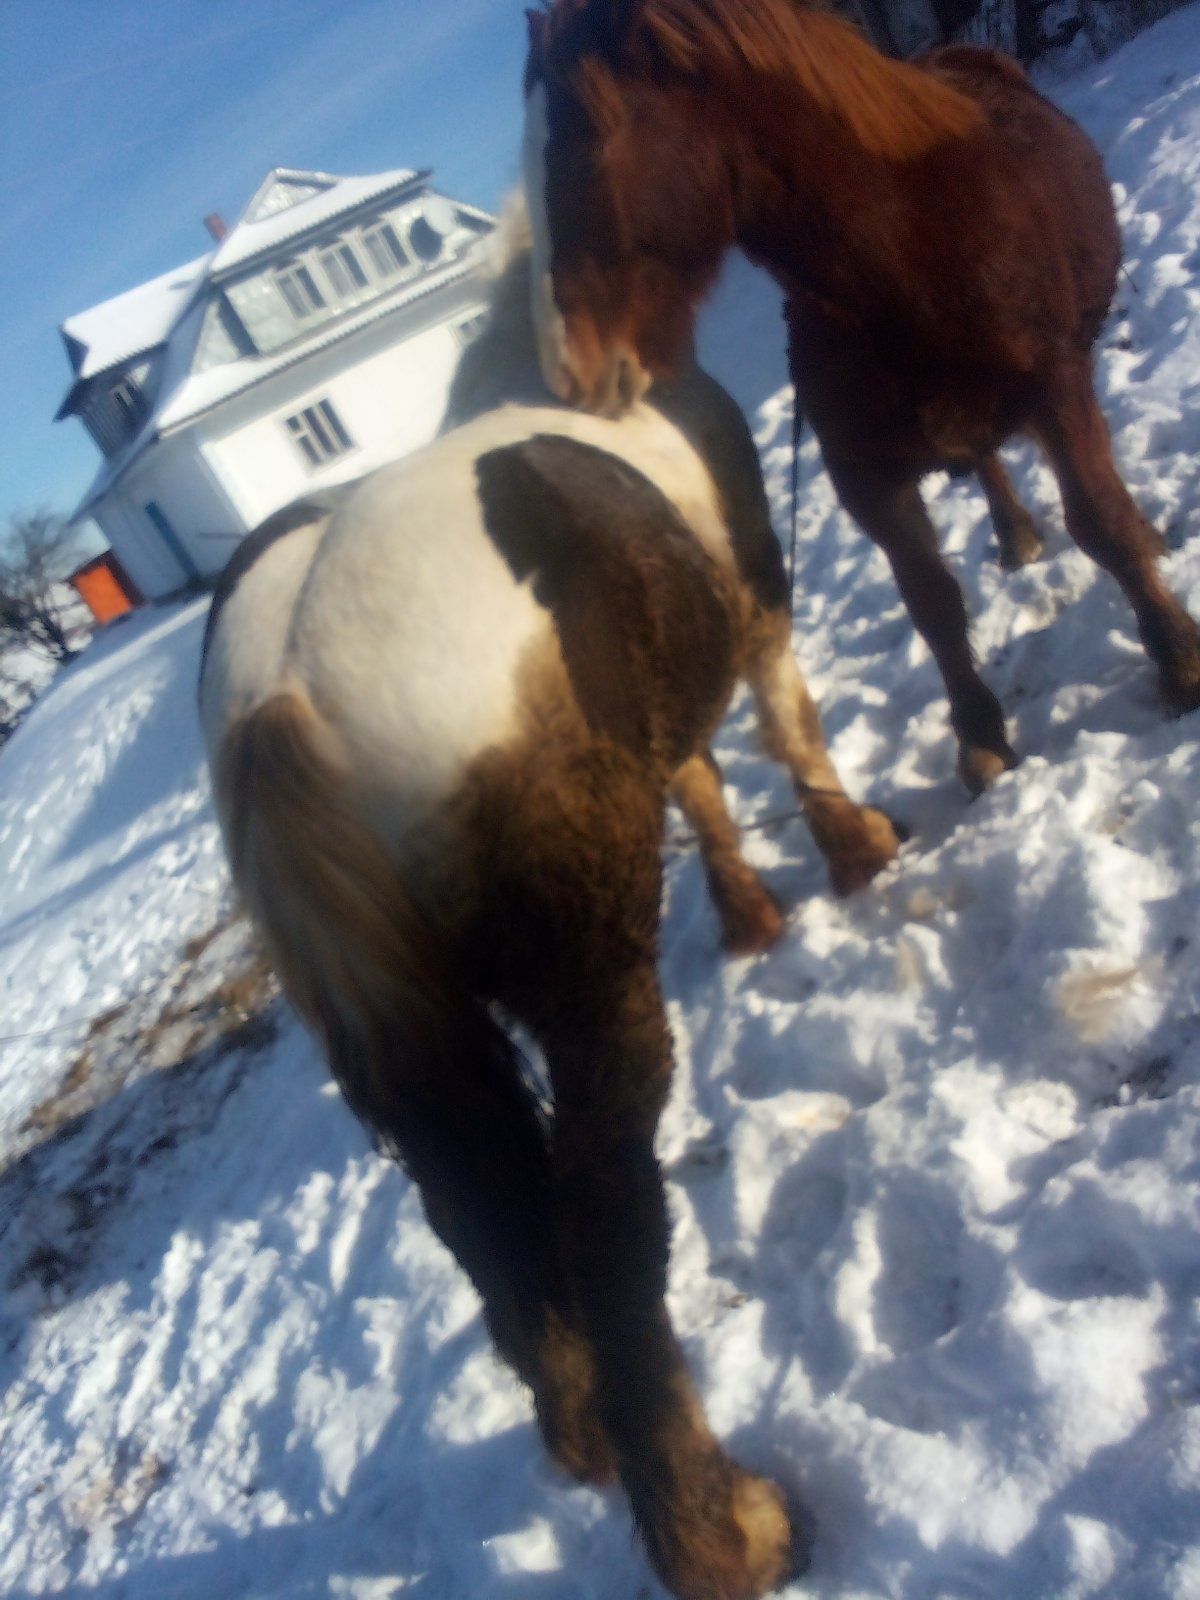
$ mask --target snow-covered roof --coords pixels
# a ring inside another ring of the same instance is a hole
[[[209,253],[67,319],[60,327],[70,351],[77,348],[76,379],[85,380],[164,343],[200,282],[214,254]]]
[[[276,167],[267,175],[236,224],[213,250],[185,265],[65,320],[61,329],[79,384],[166,342],[202,281],[224,276],[365,205],[424,182],[430,173],[401,168],[356,178]],[[74,387],[59,415],[70,409]]]
[[[430,174],[404,168],[361,177],[337,177],[322,173],[276,168],[268,175],[239,220],[218,247],[209,264],[212,276],[222,275],[298,237],[387,194],[424,181]],[[290,204],[272,206],[268,198],[290,188],[298,197]]]

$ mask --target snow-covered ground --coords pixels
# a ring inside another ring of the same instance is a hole
[[[749,835],[749,852],[794,912],[779,948],[758,961],[722,962],[695,855],[671,851],[663,960],[680,1069],[660,1141],[676,1224],[670,1301],[715,1424],[744,1461],[776,1475],[813,1513],[812,1572],[787,1593],[827,1600],[1195,1599],[1200,1593],[1200,773],[1197,717],[1168,722],[1116,589],[1066,543],[1049,477],[1026,451],[1014,456],[1020,486],[1049,528],[1049,559],[1009,577],[993,563],[983,501],[971,483],[931,484],[937,519],[966,588],[985,671],[1011,713],[1025,764],[972,805],[956,782],[942,690],[879,558],[838,512],[808,444],[796,636],[845,777],[913,830],[897,870],[849,903],[833,902],[803,826],[778,822]],[[300,1028],[277,1006],[255,1021],[269,984],[229,907],[192,704],[202,607],[148,612],[106,635],[52,690],[0,757],[0,1586],[5,1595],[139,1600],[422,1596],[424,1600],[652,1600],[656,1595],[619,1497],[568,1486],[541,1455],[524,1395],[490,1354],[473,1293],[428,1231],[406,1178],[371,1153]],[[1168,532],[1170,582],[1200,615],[1200,11],[1191,7],[1056,91],[1100,141],[1120,190],[1129,268],[1098,367],[1120,460],[1143,507]],[[772,299],[742,272],[725,288],[706,347],[759,413],[760,437],[784,525],[789,419]],[[785,783],[755,751],[748,710],[739,705],[719,752],[745,822],[789,809]]]

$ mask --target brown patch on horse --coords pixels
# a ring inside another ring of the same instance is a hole
[[[323,1039],[334,1075],[352,1109],[387,1151],[401,1160],[420,1188],[429,1223],[455,1255],[483,1297],[488,1328],[500,1353],[533,1389],[544,1429],[567,1465],[603,1476],[608,1445],[589,1407],[588,1359],[558,1262],[549,1207],[549,1150],[542,1116],[526,1084],[519,1052],[479,997],[455,934],[413,902],[388,851],[364,821],[336,740],[301,693],[283,692],[262,704],[231,729],[217,760],[217,791],[235,880],[265,935],[288,996]],[[573,913],[560,901],[559,917]]]
[[[708,737],[732,690],[735,606],[731,578],[724,575],[658,488],[614,455],[566,437],[544,435],[485,454],[476,465],[479,494],[487,531],[517,579],[530,582],[535,596],[552,614],[575,698],[590,728],[652,764],[663,780]]]

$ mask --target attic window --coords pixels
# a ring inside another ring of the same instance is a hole
[[[441,254],[444,242],[442,234],[423,215],[416,218],[409,229],[409,244],[422,262],[430,263],[436,260]]]
[[[261,194],[249,220],[254,222],[261,221],[294,205],[322,193],[328,186],[302,182],[291,179],[277,179]]]
[[[285,301],[295,317],[299,319],[306,319],[326,307],[326,301],[307,266],[302,263],[294,263],[277,271],[275,281]]]
[[[366,273],[351,245],[342,241],[320,253],[321,264],[338,299],[350,300],[369,286]]]
[[[326,397],[285,420],[285,426],[311,468],[317,468],[354,448],[353,442],[330,401]]]
[[[146,405],[140,387],[131,376],[125,376],[111,389],[111,398],[118,412],[123,418],[131,433],[139,426],[146,416]]]
[[[411,260],[390,222],[384,222],[373,226],[363,232],[362,239],[374,268],[380,277],[389,277],[411,268]]]

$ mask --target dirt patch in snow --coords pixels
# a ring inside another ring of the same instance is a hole
[[[228,917],[182,948],[177,966],[145,984],[134,996],[96,1017],[79,1052],[67,1066],[58,1088],[32,1111],[0,1170],[0,1281],[17,1300],[52,1305],[84,1283],[101,1234],[147,1164],[214,1126],[222,1107],[256,1057],[277,1036],[278,984],[252,931],[242,918]]]

